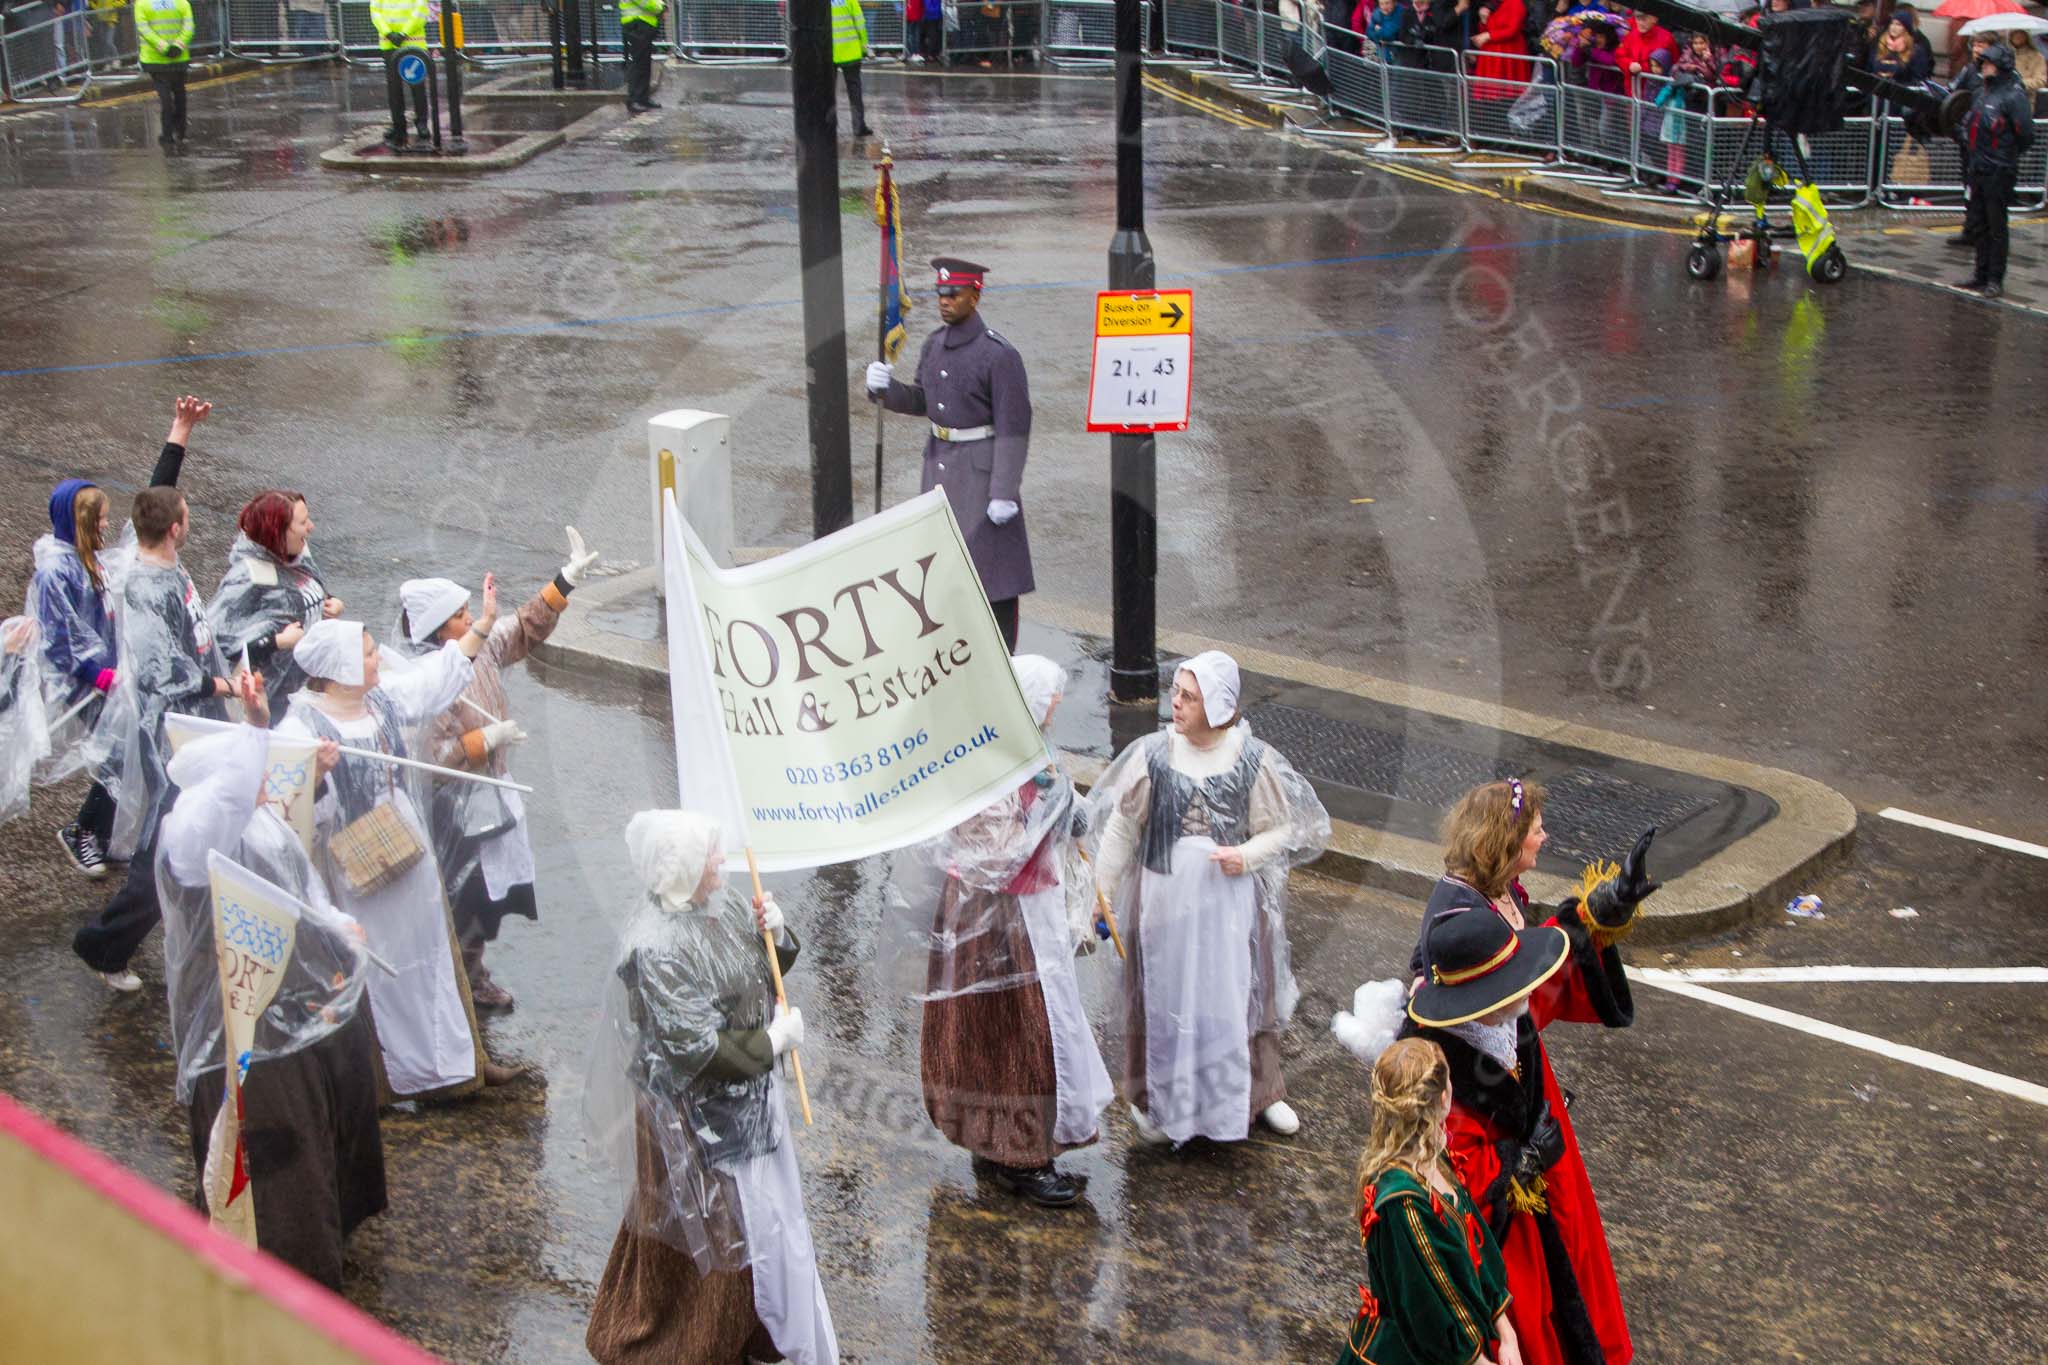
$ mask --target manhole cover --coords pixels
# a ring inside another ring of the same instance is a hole
[[[1626,854],[1644,828],[1654,823],[1663,831],[1715,804],[1711,799],[1648,785],[1584,767],[1576,767],[1543,781],[1546,790],[1545,825],[1550,837],[1544,851],[1546,858],[1561,858],[1579,866],[1596,858],[1618,860]]]
[[[1471,787],[1519,773],[1518,766],[1506,760],[1338,719],[1278,703],[1258,703],[1245,711],[1254,734],[1277,747],[1298,769],[1311,778],[1438,809],[1446,809]]]

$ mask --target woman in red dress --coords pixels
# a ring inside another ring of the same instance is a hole
[[[1568,899],[1548,922],[1525,929],[1529,902],[1517,878],[1533,866],[1544,839],[1541,787],[1512,779],[1479,787],[1462,798],[1447,820],[1447,872],[1424,915],[1420,981],[1412,993],[1401,1035],[1427,1038],[1442,1047],[1450,1064],[1453,1104],[1448,1126],[1450,1160],[1500,1243],[1513,1300],[1509,1313],[1526,1365],[1630,1365],[1633,1350],[1599,1212],[1561,1088],[1550,1067],[1541,1032],[1554,1021],[1590,1022],[1617,1029],[1633,1022],[1632,995],[1616,944],[1632,929],[1641,904],[1658,886],[1647,878],[1646,859],[1654,829],[1643,834],[1620,868],[1598,868],[1584,897]]]
[[[1532,78],[1534,71],[1523,30],[1526,13],[1524,0],[1498,0],[1490,6],[1482,5],[1477,12],[1479,25],[1471,40],[1477,54],[1474,59],[1471,96],[1478,99],[1511,99],[1517,97]]]

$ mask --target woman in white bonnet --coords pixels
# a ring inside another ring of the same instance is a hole
[[[473,1000],[478,1010],[511,1010],[513,993],[495,981],[483,961],[486,945],[497,939],[502,920],[510,914],[537,921],[536,870],[523,802],[519,792],[447,778],[436,782],[430,819]],[[433,719],[426,736],[425,757],[442,766],[507,778],[510,750],[528,736],[512,715],[502,675],[553,634],[576,588],[597,558],[574,527],[568,527],[569,553],[558,572],[514,612],[505,614],[492,626],[459,702]],[[400,587],[399,651],[414,655],[429,653],[466,634],[472,624],[469,589],[443,577],[407,580]]]
[[[1126,946],[1123,1091],[1140,1138],[1148,1142],[1245,1139],[1255,1118],[1283,1136],[1298,1131],[1299,1119],[1287,1101],[1278,1041],[1297,1000],[1284,923],[1287,870],[1319,856],[1330,834],[1327,815],[1309,783],[1277,751],[1253,737],[1239,716],[1240,675],[1235,661],[1216,650],[1187,659],[1173,677],[1172,728],[1138,740],[1117,757],[1090,794],[1090,832],[1100,839],[1096,881],[1115,904]]]
[[[322,769],[315,801],[315,858],[333,903],[363,925],[371,950],[390,963],[397,975],[372,974],[369,990],[382,1070],[380,1096],[385,1104],[401,1099],[450,1098],[528,1075],[523,1069],[500,1066],[485,1055],[454,940],[426,814],[426,783],[417,771],[344,753],[331,769]],[[483,617],[470,631],[410,666],[386,669],[373,636],[358,621],[322,620],[307,629],[292,655],[309,680],[294,696],[278,731],[404,757],[416,756],[425,724],[454,703],[467,682],[497,613],[495,584],[486,576]],[[380,885],[363,886],[361,868],[337,851],[337,838],[388,806],[398,823],[383,847],[402,868]]]
[[[1091,945],[1092,894],[1084,872],[1068,869],[1078,814],[1072,783],[1049,751],[1046,767],[951,830],[899,854],[892,870],[904,914],[888,945],[909,950],[901,975],[919,987],[921,1083],[927,1114],[947,1139],[971,1153],[974,1172],[1043,1207],[1067,1207],[1079,1199],[1079,1184],[1053,1164],[1058,1154],[1097,1142],[1101,1113],[1115,1093],[1082,1005],[1074,968],[1076,938]],[[1022,694],[1042,731],[1048,726],[1065,687],[1065,671],[1051,659],[1027,654],[1011,660]],[[1069,893],[1080,898],[1081,913],[1070,913]]]
[[[586,1094],[586,1127],[619,1178],[624,1214],[586,1328],[586,1348],[602,1365],[739,1364],[751,1359],[786,1359],[808,1365],[837,1360],[836,1338],[820,1281],[774,1062],[804,1039],[802,1014],[776,1003],[762,935],[773,935],[781,971],[793,967],[799,946],[771,895],[749,902],[724,886],[718,825],[689,811],[661,810],[634,814],[624,836],[645,894],[630,915],[606,983],[603,1014]]]

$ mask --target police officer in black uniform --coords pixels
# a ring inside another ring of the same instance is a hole
[[[897,381],[885,361],[874,361],[866,371],[866,390],[890,411],[927,417],[930,429],[925,448],[921,492],[943,486],[1009,650],[1016,652],[1019,596],[1034,590],[1034,579],[1020,491],[1031,427],[1031,406],[1024,364],[1015,348],[982,320],[978,308],[988,268],[962,259],[934,258],[939,314],[945,325],[924,342],[913,383]]]

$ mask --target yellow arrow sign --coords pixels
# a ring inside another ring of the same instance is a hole
[[[1176,290],[1150,293],[1099,292],[1096,334],[1100,337],[1186,334],[1192,333],[1192,290]]]

